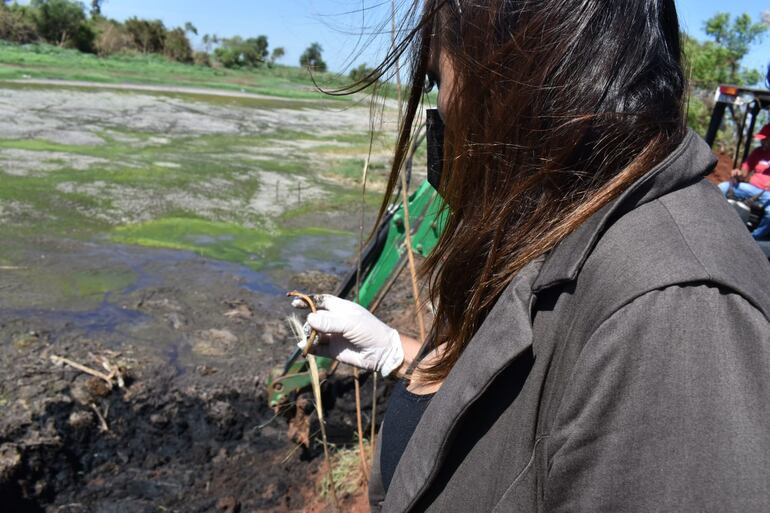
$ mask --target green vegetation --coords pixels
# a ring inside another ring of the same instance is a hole
[[[229,98],[188,94],[142,93],[138,104],[135,92],[109,92],[109,101],[122,106],[126,121],[135,119],[131,105],[139,105],[147,121],[115,126],[110,116],[98,110],[81,112],[91,126],[82,129],[79,122],[48,110],[37,122],[51,122],[70,137],[81,132],[102,142],[80,144],[43,135],[36,138],[0,138],[0,169],[3,185],[0,189],[0,236],[14,241],[30,236],[105,241],[190,251],[207,257],[241,263],[260,270],[268,263],[270,272],[279,272],[283,250],[312,236],[342,236],[344,240],[355,235],[350,227],[344,232],[322,220],[346,211],[357,218],[361,205],[373,211],[379,200],[378,187],[384,179],[391,138],[376,132],[367,195],[361,198],[361,168],[371,140],[366,130],[330,131],[312,121],[328,116],[319,103],[277,99]],[[243,120],[247,124],[277,108],[287,113],[300,107],[295,118],[290,114],[276,128],[262,129],[258,123],[233,132],[196,134],[196,124],[172,134],[155,125],[172,115],[184,120],[189,112],[208,117],[215,128],[223,121]],[[110,284],[103,284],[97,276],[89,282],[63,283],[57,286],[66,297],[72,292],[96,295]],[[29,98],[29,85],[14,84],[5,92]],[[73,87],[71,98],[92,94],[92,89]],[[33,88],[47,95],[61,89],[39,85]],[[0,250],[9,263],[18,261],[19,255]],[[155,113],[151,102],[167,114]],[[303,249],[311,257],[315,246]],[[71,55],[75,51],[56,49]]]
[[[239,36],[234,36],[236,37],[223,39],[220,47],[216,48],[214,54],[218,62],[227,68],[255,68],[260,66],[265,63],[268,56],[268,41],[266,36],[259,36],[255,38],[244,39]]]
[[[311,227],[302,229],[268,230],[257,228],[247,228],[239,224],[207,221],[202,219],[169,217],[138,224],[128,225],[117,228],[109,237],[115,242],[153,247],[191,251],[206,257],[243,264],[255,269],[261,269],[266,263],[274,260],[276,251],[296,237],[312,235],[350,235],[346,232],[327,228]]]
[[[314,42],[307,48],[300,57],[300,66],[311,69],[318,72],[324,72],[327,70],[327,66],[322,57],[323,50],[320,44],[316,42]]]
[[[350,97],[331,97],[317,91],[311,83],[306,70],[282,66],[261,69],[257,72],[238,69],[213,68],[177,63],[155,54],[123,54],[102,58],[70,49],[60,48],[45,44],[15,45],[0,42],[0,80],[32,78],[88,81],[104,83],[128,83],[199,87],[239,91],[285,98],[308,99],[335,101],[349,101]],[[344,85],[348,80],[331,74],[314,77],[323,88],[332,88]]]
[[[362,469],[360,452],[358,446],[344,447],[338,447],[330,444],[332,449],[331,459],[332,471],[332,476],[335,486],[335,490],[338,496],[341,497],[352,494],[358,490],[361,486],[365,486],[366,479]],[[331,491],[331,483],[327,473],[324,474],[318,485],[320,495],[328,501],[330,501],[332,496]],[[364,439],[364,453],[369,461],[371,458],[371,447],[368,439]]]
[[[195,52],[188,34],[198,35],[198,29],[188,21],[181,27],[167,28],[160,19],[145,19],[134,16],[122,22],[102,16],[101,0],[93,0],[87,15],[85,4],[72,0],[32,0],[28,5],[0,1],[0,40],[13,44],[49,44],[61,49],[72,49],[104,58],[114,56],[159,56],[171,61],[198,68],[220,68],[256,71],[275,68],[285,54],[284,47],[276,47],[270,53],[268,40],[266,36],[221,38],[207,33],[202,36],[203,49]],[[311,43],[301,56],[299,62],[304,71],[282,72],[278,75],[287,78],[299,75],[306,88],[309,82],[308,69],[321,74],[326,72],[327,66],[322,56],[323,48],[317,43]],[[341,85],[340,77],[319,76],[317,82],[334,87]],[[140,72],[153,83],[158,83],[153,68]],[[231,83],[249,87],[250,80],[236,80]],[[13,64],[5,56],[0,54],[0,63]],[[278,84],[268,94],[279,92],[282,84]],[[177,68],[174,73],[190,75]],[[95,79],[79,75],[78,79]],[[66,78],[59,75],[45,78]],[[250,75],[244,74],[238,78],[244,79]],[[142,77],[129,77],[138,81]],[[39,53],[54,53],[48,50]]]
[[[93,52],[94,46],[95,32],[88,22],[82,4],[66,0],[32,0],[28,8],[23,10],[16,10],[23,16],[27,16],[34,24],[40,38],[63,47],[71,47],[86,52]],[[14,4],[6,9],[13,10],[18,7]]]
[[[108,270],[80,271],[74,271],[65,275],[46,276],[46,280],[56,290],[66,296],[76,298],[94,298],[101,299],[106,292],[118,291],[127,287],[133,283],[136,278],[133,272],[128,271],[118,272],[114,269]]]
[[[352,69],[349,73],[350,80],[354,82],[357,82],[369,76],[374,70],[374,69],[366,65],[366,63],[362,63],[357,67]]]
[[[128,225],[117,228],[110,238],[117,242],[142,245],[149,247],[159,247],[192,251],[211,258],[237,262],[252,262],[261,260],[273,241],[269,233],[262,230],[244,227],[238,224],[217,222],[188,218],[163,218],[157,220],[139,224]]]

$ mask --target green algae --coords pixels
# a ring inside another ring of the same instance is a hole
[[[257,270],[275,258],[277,249],[297,238],[312,236],[350,235],[348,232],[320,227],[311,227],[282,230],[243,226],[235,223],[218,222],[189,218],[174,217],[153,220],[145,223],[121,226],[116,228],[109,237],[114,242],[152,247],[190,251],[205,257],[243,264]]]
[[[158,219],[144,223],[117,227],[110,237],[116,242],[146,246],[191,251],[206,257],[236,262],[256,262],[261,260],[266,250],[273,244],[273,239],[267,231],[231,223],[209,221],[200,219],[175,217]]]

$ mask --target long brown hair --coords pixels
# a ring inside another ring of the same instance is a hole
[[[410,93],[399,134],[390,179],[381,212],[387,207],[409,148],[415,118],[424,98],[424,82],[431,46],[449,57],[454,71],[454,84],[445,118],[444,169],[440,192],[448,206],[446,226],[437,246],[421,267],[436,312],[431,334],[440,343],[447,343],[440,360],[423,374],[429,382],[444,379],[515,274],[529,262],[553,249],[561,240],[671,152],[684,137],[683,99],[685,90],[675,0],[536,0],[417,0],[411,5],[412,23],[405,36],[368,79],[380,78],[400,54],[411,47]]]

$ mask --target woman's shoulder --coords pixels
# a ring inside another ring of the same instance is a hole
[[[674,286],[704,284],[727,290],[742,297],[766,316],[770,318],[770,264],[749,233],[715,187],[704,180],[671,192],[635,208],[615,221],[600,238],[584,265],[577,281],[575,294],[583,298],[580,304],[591,305],[594,311],[600,310],[603,318],[649,292]]]

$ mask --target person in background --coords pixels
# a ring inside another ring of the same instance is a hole
[[[770,237],[770,186],[770,124],[766,124],[753,138],[762,144],[752,151],[740,169],[734,169],[731,174],[731,180],[720,183],[719,188],[726,197],[732,185],[734,196],[738,201],[753,198],[766,210],[758,226],[753,230],[752,235],[755,239],[764,239]]]

